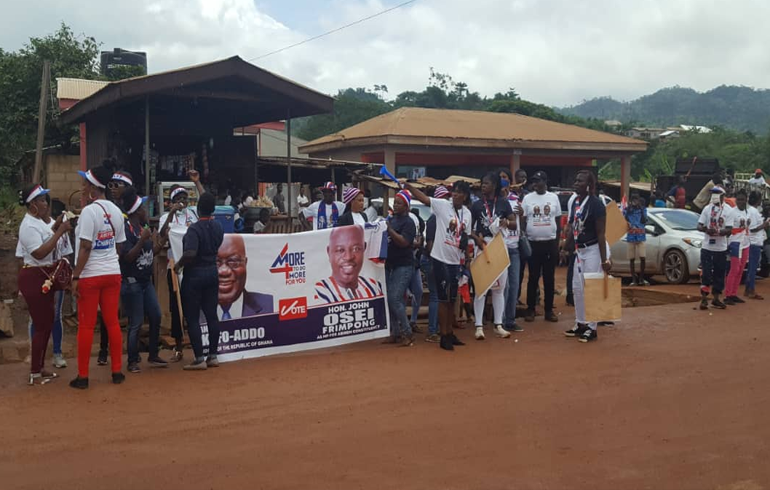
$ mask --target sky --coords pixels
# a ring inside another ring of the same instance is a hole
[[[422,90],[427,84],[431,67],[469,85],[469,89],[488,96],[513,88],[527,100],[554,106],[572,105],[594,97],[611,96],[619,100],[631,100],[661,88],[678,85],[704,91],[723,84],[770,88],[770,31],[765,24],[770,15],[770,3],[765,0],[643,0],[421,0],[361,24],[266,58],[255,58],[399,4],[404,0],[81,0],[74,2],[55,0],[16,1],[0,0],[3,16],[0,22],[0,48],[10,52],[22,46],[30,37],[53,33],[63,21],[76,32],[95,37],[106,51],[116,47],[147,52],[150,73],[237,55],[273,72],[330,95],[346,87],[388,86],[390,99],[405,90]]]

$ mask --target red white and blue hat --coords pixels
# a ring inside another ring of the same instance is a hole
[[[49,193],[51,191],[48,189],[44,189],[41,185],[37,185],[30,193],[25,202],[28,203],[32,202],[35,199],[41,196]]]
[[[355,199],[362,191],[355,187],[349,187],[344,190],[343,195],[343,202],[347,205]]]
[[[411,205],[411,201],[412,197],[410,192],[407,190],[400,190],[396,195],[396,197],[399,197],[404,200],[404,201],[409,207]]]
[[[125,183],[129,186],[133,186],[133,182],[131,177],[125,173],[121,171],[116,171],[112,176],[112,180],[114,180],[121,181]]]
[[[445,198],[450,195],[450,193],[448,189],[444,186],[440,185],[435,188],[433,196],[434,198],[439,199]]]
[[[725,190],[720,186],[716,185],[711,189],[711,193],[716,194],[721,194],[725,193]]]
[[[146,196],[143,197],[137,196],[135,201],[131,208],[127,211],[128,216],[129,215],[134,213],[147,201],[148,197]]]
[[[333,182],[329,181],[328,181],[320,188],[323,190],[328,190],[334,192],[336,192],[337,188],[335,184]]]
[[[102,183],[96,178],[91,170],[85,171],[86,172],[78,170],[79,175],[87,180],[93,185],[100,188],[106,188],[106,183]]]

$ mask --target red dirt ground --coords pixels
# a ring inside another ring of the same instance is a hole
[[[23,386],[27,364],[0,365],[0,489],[80,488],[331,489],[694,489],[755,490],[770,487],[770,425],[766,411],[770,403],[770,335],[767,317],[770,300],[713,312],[693,311],[694,303],[626,310],[624,323],[600,329],[599,342],[584,345],[562,336],[572,314],[565,311],[559,324],[530,323],[512,340],[472,341],[470,329],[459,332],[469,345],[450,354],[422,341],[409,350],[372,342],[336,349],[233,363],[203,373],[183,373],[178,365],[166,370],[146,370],[120,386],[108,384],[108,369],[92,365],[91,388],[83,393],[69,388],[66,382],[75,375],[74,360],[61,378],[44,387]],[[769,297],[770,288],[764,281],[758,289]]]

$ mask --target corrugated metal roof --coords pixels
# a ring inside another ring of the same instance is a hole
[[[609,133],[517,114],[475,111],[418,108],[400,108],[345,129],[337,133],[312,141],[300,148],[302,152],[311,153],[320,147],[355,147],[357,140],[367,141],[376,138],[396,138],[400,141],[412,141],[420,145],[465,146],[472,142],[477,146],[482,141],[495,146],[506,145],[515,147],[522,142],[545,143],[584,144],[598,146],[608,145],[625,146],[634,151],[644,151],[647,142]]]
[[[109,82],[103,81],[68,78],[57,78],[57,99],[81,100],[94,94],[109,84]]]

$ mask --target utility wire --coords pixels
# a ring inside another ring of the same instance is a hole
[[[310,38],[306,39],[302,41],[256,57],[246,60],[249,61],[256,61],[287,50],[321,38],[340,31],[355,25],[362,23],[413,3],[418,0],[409,0],[395,6],[361,19],[332,30]]]

